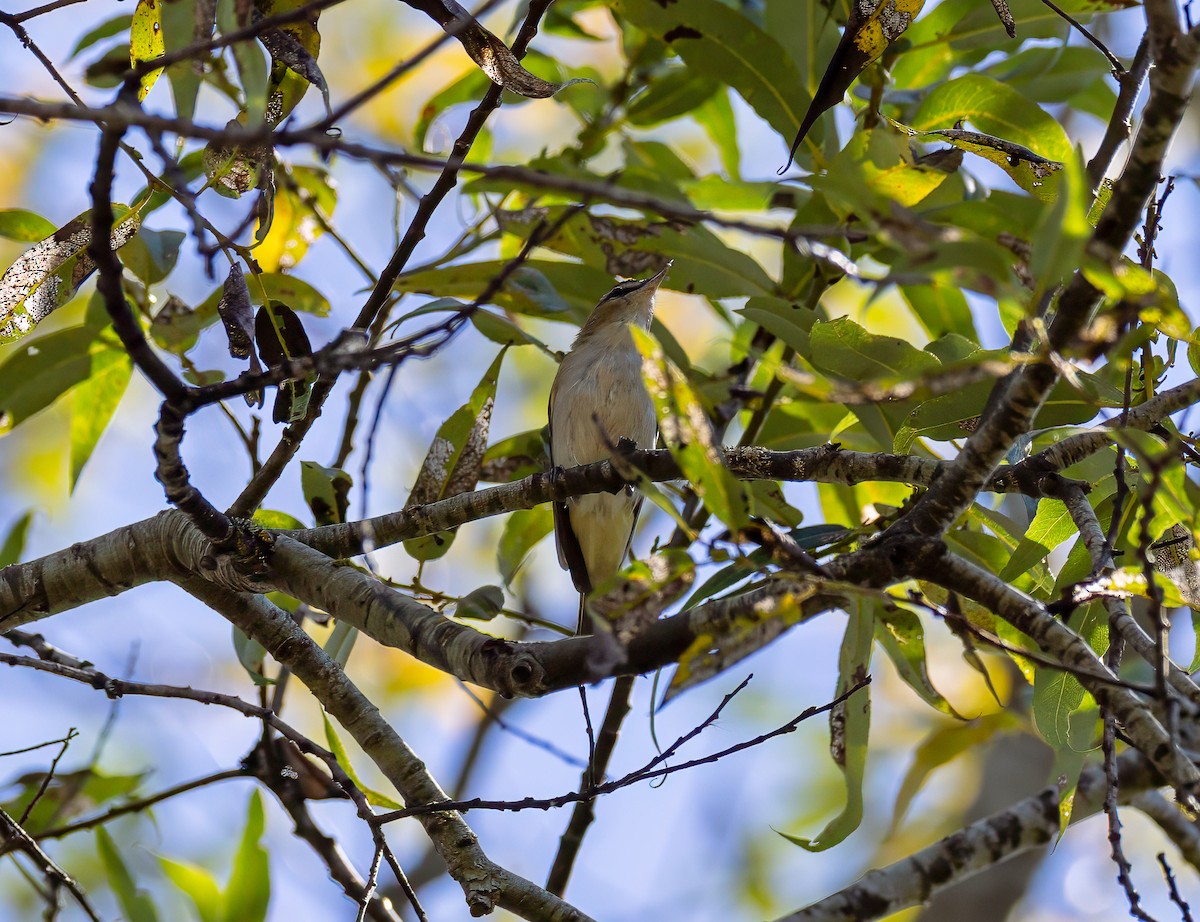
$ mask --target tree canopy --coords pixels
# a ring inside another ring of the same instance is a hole
[[[1200,867],[1199,685],[1196,444],[1187,415],[1200,400],[1200,335],[1191,316],[1196,176],[1192,98],[1200,31],[1171,0],[862,0],[488,0],[470,11],[453,0],[140,0],[118,15],[91,0],[58,0],[20,12],[0,11],[0,471],[0,621],[5,729],[0,741],[0,916],[249,921],[268,918],[789,919],[1191,918]],[[546,462],[546,398],[558,359],[614,279],[650,277],[670,264],[652,331],[634,337],[660,428],[658,445],[613,445],[610,459],[563,471]],[[592,633],[574,637],[577,598],[553,551],[551,502],[632,488],[647,498],[627,568],[587,598]]]

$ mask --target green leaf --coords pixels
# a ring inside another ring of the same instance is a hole
[[[264,922],[270,900],[270,872],[268,852],[260,842],[265,828],[265,817],[260,793],[256,789],[249,800],[246,825],[233,861],[231,873],[222,895],[222,922]]]
[[[490,621],[496,617],[502,612],[504,603],[504,591],[500,586],[486,585],[475,589],[460,598],[456,605],[454,613],[455,617],[482,621]]]
[[[310,314],[320,317],[328,317],[332,308],[328,299],[307,282],[293,276],[278,272],[265,272],[250,277],[249,283],[252,301],[256,304],[262,304],[264,295],[267,301],[279,301],[297,312]]]
[[[962,719],[958,713],[933,685],[929,675],[923,626],[918,615],[905,609],[881,607],[875,622],[875,636],[895,667],[902,680],[928,704],[945,714]]]
[[[47,219],[33,212],[21,209],[0,209],[0,236],[22,242],[35,242],[45,239],[55,232],[55,225]]]
[[[114,841],[105,828],[101,826],[96,829],[97,847],[110,885],[127,922],[157,922],[158,917],[156,909],[150,896],[145,890],[138,888]]]
[[[677,229],[666,223],[626,219],[581,211],[563,222],[552,238],[542,241],[542,245],[574,257],[611,275],[635,277],[651,274],[659,268],[664,256],[675,261],[667,283],[672,289],[719,298],[770,294],[776,289],[769,276],[751,256],[730,246],[710,231],[700,226]],[[553,208],[500,213],[500,223],[505,231],[526,238],[545,222],[557,225],[567,205]],[[602,287],[592,295],[592,306],[608,288]]]
[[[271,223],[265,235],[256,230],[255,239],[259,241],[253,249],[254,256],[262,270],[273,272],[291,269],[304,258],[310,245],[324,233],[324,220],[331,217],[336,206],[337,196],[327,172],[313,167],[294,167],[285,172],[280,168]]]
[[[20,516],[12,525],[0,546],[0,569],[19,562],[24,550],[28,530],[33,518],[34,511],[30,509]]]
[[[267,677],[265,673],[266,651],[262,644],[246,635],[239,627],[232,626],[232,641],[237,659],[252,681],[257,686],[266,686],[274,684],[275,680]]]
[[[690,114],[705,131],[716,148],[720,157],[722,165],[728,177],[734,179],[741,175],[740,164],[740,151],[737,139],[737,128],[734,114],[728,91],[722,86],[702,104],[694,109]]]
[[[169,275],[177,262],[180,248],[186,235],[179,231],[159,231],[144,229],[120,249],[121,262],[140,279],[148,285],[160,282]]]
[[[70,484],[73,492],[82,470],[111,419],[130,382],[132,374],[132,363],[128,354],[122,346],[110,344],[104,338],[94,342],[89,350],[91,373],[72,390],[72,410],[70,428]]]
[[[1025,534],[999,578],[1007,582],[1028,570],[1066,540],[1078,531],[1063,501],[1042,497],[1038,502],[1037,511]]]
[[[761,548],[746,557],[737,559],[732,563],[718,570],[696,589],[682,607],[682,611],[690,610],[697,605],[730,589],[748,578],[761,572],[761,568],[769,562],[770,554]]]
[[[1077,679],[1068,672],[1035,666],[1034,690],[1031,706],[1035,725],[1043,739],[1056,750],[1083,752],[1095,747],[1096,704]],[[1107,615],[1102,605],[1093,603],[1076,611],[1070,620],[1070,626],[1086,639],[1099,656],[1108,646]]]
[[[84,34],[77,42],[68,56],[67,60],[71,60],[80,53],[103,39],[108,38],[129,30],[133,18],[132,14],[122,14],[107,20]]]
[[[811,360],[818,369],[853,382],[883,379],[907,380],[938,370],[941,364],[935,356],[899,338],[872,334],[849,318],[845,317],[830,321],[816,321],[810,330]]]
[[[16,347],[0,366],[0,434],[6,433],[51,404],[74,386],[87,379],[92,370],[91,350],[98,337],[96,329],[84,326],[76,326],[40,336]]]
[[[244,127],[252,129],[261,126],[265,117],[268,92],[268,66],[265,51],[258,41],[244,41],[233,44],[232,50],[242,90],[245,116]],[[217,23],[222,34],[229,34],[250,24],[250,5],[245,6],[246,20],[240,22],[235,12],[236,6],[233,2],[219,2],[217,6]]]
[[[484,336],[491,341],[504,346],[535,345],[545,352],[553,354],[547,345],[525,331],[515,323],[502,315],[484,310],[474,310],[470,317],[472,325]]]
[[[715,79],[697,74],[686,66],[670,67],[635,96],[626,109],[626,115],[631,125],[646,127],[687,115],[717,92],[719,85]]]
[[[0,344],[21,338],[48,315],[69,301],[77,289],[94,271],[95,265],[86,252],[92,238],[90,212],[85,212],[22,254],[0,278]],[[125,205],[113,205],[114,223],[111,235],[112,248],[119,249],[138,232],[140,218]]]
[[[196,910],[201,922],[221,922],[221,892],[215,877],[207,870],[197,865],[170,859],[160,856],[158,860],[167,878],[183,893],[190,899]]]
[[[139,0],[131,20],[129,53],[131,66],[135,67],[140,64],[160,58],[165,52],[164,38],[162,24],[162,0]],[[144,100],[164,69],[160,67],[146,72],[139,77],[138,101]]]
[[[549,505],[545,504],[531,509],[519,510],[510,515],[504,526],[500,539],[497,552],[498,566],[504,585],[509,586],[520,569],[532,548],[553,531],[553,520],[552,511]]]
[[[812,351],[810,341],[812,327],[821,315],[817,310],[811,309],[801,303],[773,297],[751,297],[745,306],[737,312],[774,335],[803,358],[810,359]]]
[[[731,529],[737,529],[749,521],[749,497],[744,484],[734,478],[725,466],[713,436],[712,428],[703,405],[679,368],[665,356],[659,343],[646,331],[631,325],[635,344],[642,356],[643,379],[654,403],[662,436],[685,477],[692,483],[698,495],[714,516]]]
[[[533,259],[527,261],[509,276],[502,289],[493,296],[492,303],[504,309],[531,316],[564,318],[573,310],[584,315],[593,308],[601,295],[612,287],[612,276],[605,272],[578,263]],[[437,297],[451,297],[469,301],[481,294],[492,280],[508,266],[505,259],[427,269],[401,276],[395,285],[398,291],[427,294]]]
[[[265,528],[283,530],[304,529],[303,523],[292,515],[281,511],[264,509],[257,509],[252,518],[255,523]]]
[[[1105,121],[1111,116],[1117,95],[1108,82],[1111,67],[1104,56],[1091,47],[1056,45],[1026,47],[997,61],[982,71],[1030,99],[1043,104],[1068,103]]]
[[[928,285],[910,285],[900,287],[901,294],[909,304],[918,320],[932,339],[937,339],[949,333],[955,333],[975,343],[979,344],[979,336],[976,331],[970,307],[961,289],[950,285],[935,282]]]
[[[502,349],[490,366],[466,403],[453,413],[439,428],[429,449],[405,507],[409,508],[430,503],[474,489],[482,470],[494,400],[501,366],[506,350]],[[448,551],[454,539],[456,529],[404,541],[405,550],[416,560],[423,561],[440,558]]]
[[[870,699],[867,687],[830,712],[831,740],[831,753],[844,778],[846,790],[846,806],[814,839],[779,833],[785,838],[808,851],[824,851],[845,840],[861,823],[863,812],[862,782],[865,770],[870,721]],[[840,695],[868,676],[871,655],[877,602],[856,598],[848,608],[848,620],[839,656],[839,675],[836,694]]]
[[[212,36],[217,3],[206,6],[203,0],[161,0],[163,6],[161,15],[165,47],[168,52],[175,53],[197,42],[209,40]],[[205,59],[178,61],[167,68],[167,76],[171,86],[176,114],[183,119],[190,119],[194,116],[196,101],[205,65]],[[205,22],[203,12],[207,9],[209,18]]]
[[[1016,91],[997,81],[979,74],[967,74],[936,87],[925,99],[912,119],[911,126],[917,130],[950,129],[962,121],[968,121],[979,131],[1026,147],[1041,156],[1054,161],[1064,161],[1073,156],[1072,146],[1062,128],[1054,118]]]
[[[1067,159],[1057,184],[1058,194],[1030,241],[1031,249],[1029,268],[1036,281],[1036,288],[1031,298],[1031,303],[1039,303],[1044,293],[1055,289],[1082,264],[1085,247],[1093,229],[1088,219],[1091,197],[1085,168],[1073,151]]]
[[[480,478],[493,482],[512,482],[542,471],[546,468],[547,452],[543,429],[531,430],[512,436],[490,446],[484,456],[484,469]]]
[[[697,78],[710,78],[730,86],[782,137],[790,139],[800,125],[809,96],[792,60],[774,38],[763,30],[750,18],[717,0],[689,0],[685,3],[661,3],[656,0],[615,0],[611,5],[614,12],[669,46],[682,59]]]
[[[344,669],[360,631],[348,623],[339,621],[334,626],[329,637],[323,646],[323,650],[335,662]]]
[[[344,745],[333,723],[326,712],[322,712],[326,740],[330,750],[347,776],[364,794],[370,804],[388,810],[403,809],[403,804],[387,796],[374,791],[364,785],[354,770]]]
[[[315,522],[318,526],[345,523],[349,502],[349,492],[353,482],[351,476],[341,469],[328,467],[309,461],[301,461],[301,487],[306,502],[313,513]]]

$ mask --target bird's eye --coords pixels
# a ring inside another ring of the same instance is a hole
[[[641,287],[642,282],[638,280],[631,280],[620,283],[608,292],[601,301],[605,301],[631,293]]]

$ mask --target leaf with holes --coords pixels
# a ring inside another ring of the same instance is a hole
[[[440,427],[429,449],[404,509],[430,503],[474,489],[483,467],[493,404],[501,366],[506,350],[502,349],[474,390],[468,402],[455,411]],[[447,552],[455,536],[454,529],[404,541],[405,550],[416,560],[423,561],[439,558]]]
[[[96,268],[86,251],[92,240],[91,211],[80,215],[23,253],[0,278],[0,343],[11,342],[25,335],[44,318],[67,302]],[[112,249],[119,249],[139,231],[140,218],[125,205],[113,205],[114,223],[110,238]]]

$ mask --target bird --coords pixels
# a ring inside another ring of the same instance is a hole
[[[608,459],[619,440],[630,440],[640,449],[653,449],[657,435],[655,408],[643,382],[641,358],[629,329],[635,325],[648,330],[653,317],[656,294],[670,267],[670,260],[653,277],[621,281],[601,299],[585,321],[569,352],[563,358],[551,387],[548,407],[550,456],[553,471]],[[629,487],[616,494],[596,493],[571,498],[553,504],[553,522],[560,565],[569,572],[580,597],[578,634],[590,632],[585,609],[586,598],[594,588],[620,570],[629,548],[642,499]]]

